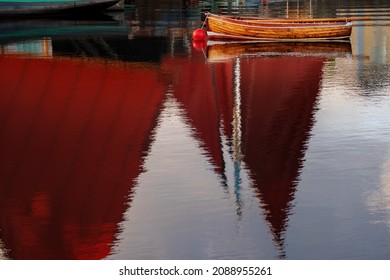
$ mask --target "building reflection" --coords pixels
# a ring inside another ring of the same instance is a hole
[[[385,9],[378,8],[378,9],[367,11],[367,14],[372,14],[372,20],[363,22],[360,22],[354,27],[351,39],[353,43],[353,54],[359,58],[358,63],[351,65],[340,65],[341,70],[340,72],[349,67],[350,77],[345,79],[350,87],[357,85],[366,92],[366,96],[370,96],[374,93],[382,91],[387,86],[386,82],[389,78],[389,71],[388,66],[390,59],[390,54],[387,50],[390,45],[390,32],[388,28],[389,20],[389,12]],[[343,13],[357,13],[353,10],[345,11]]]

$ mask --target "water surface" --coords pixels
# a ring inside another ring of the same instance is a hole
[[[389,46],[390,4],[386,1],[308,1],[187,1],[167,4],[163,1],[129,1],[124,12],[86,20],[81,19],[0,21],[0,259],[388,259],[390,254],[390,104]],[[221,45],[201,49],[191,41],[191,32],[202,24],[200,14],[204,10],[278,17],[307,17],[370,16],[371,20],[355,22],[350,42],[315,44],[282,43]]]

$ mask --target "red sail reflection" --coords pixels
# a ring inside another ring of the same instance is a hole
[[[181,79],[175,86],[176,91],[175,96],[183,105],[200,141],[205,145],[204,149],[212,156],[212,162],[218,172],[224,172],[224,164],[221,154],[221,135],[218,134],[221,127],[225,137],[229,140],[231,150],[240,149],[241,157],[249,170],[254,189],[259,198],[280,256],[284,257],[283,233],[285,232],[300,170],[311,128],[313,124],[313,116],[321,79],[324,57],[305,55],[250,57],[235,60],[232,58],[251,50],[258,51],[257,45],[235,44],[208,49],[209,59],[218,63],[206,64],[193,62],[185,65]],[[241,127],[234,129],[234,116],[236,110],[240,110],[239,115]],[[240,148],[235,146],[236,129],[241,129]],[[274,46],[270,49],[259,43],[260,51],[275,51]],[[234,104],[238,94],[242,104]],[[348,45],[340,50],[348,52]],[[316,53],[312,45],[309,53]],[[324,51],[324,46],[319,44],[320,51]],[[239,85],[231,83],[238,79]],[[291,52],[291,46],[287,49]],[[239,70],[235,70],[238,64]]]
[[[319,89],[324,58],[297,56],[287,56],[242,60],[241,64],[242,130],[242,147],[243,159],[250,170],[254,185],[259,197],[276,244],[281,251],[281,257],[283,257],[283,234],[285,230],[292,202],[296,189],[296,185],[310,132],[313,124],[313,117],[316,100]]]
[[[133,180],[139,175],[143,157],[150,144],[149,136],[155,125],[167,86],[154,66],[138,66],[133,64],[62,58],[46,59],[17,58],[1,56],[0,64],[0,237],[7,249],[8,258],[19,259],[101,259],[108,255],[123,214],[128,206],[128,198],[132,191]]]

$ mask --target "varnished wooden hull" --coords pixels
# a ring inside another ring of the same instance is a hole
[[[310,22],[294,22],[283,20],[279,21],[271,20],[256,20],[242,19],[209,14],[207,15],[207,33],[209,37],[219,39],[241,39],[246,40],[250,39],[255,40],[304,41],[309,40],[314,41],[319,40],[342,39],[349,38],[352,30],[352,23],[348,21]]]

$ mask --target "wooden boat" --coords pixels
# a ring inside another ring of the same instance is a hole
[[[83,15],[90,13],[100,12],[118,3],[121,0],[0,0],[0,18],[15,17],[25,17],[44,16],[65,15],[77,13],[83,13]]]
[[[206,18],[207,36],[212,39],[256,40],[271,41],[317,41],[326,40],[345,39],[350,37],[352,29],[352,20],[344,19],[261,19],[253,17],[228,16],[224,16],[207,13]]]

